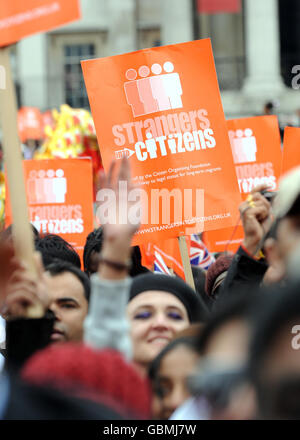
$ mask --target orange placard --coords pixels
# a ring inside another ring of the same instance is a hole
[[[236,252],[242,242],[244,237],[244,233],[242,225],[238,225],[240,226],[221,229],[220,230],[204,232],[202,238],[207,247],[210,252],[220,253],[225,252]]]
[[[227,122],[229,136],[234,160],[236,167],[236,172],[239,186],[242,196],[248,195],[255,186],[262,184],[266,184],[270,186],[270,191],[275,191],[278,186],[278,180],[280,176],[282,159],[281,144],[279,128],[277,116],[273,115],[269,116],[262,116],[229,120]]]
[[[11,1],[1,1],[0,16],[0,47],[15,43],[21,39],[30,35],[40,32],[48,31],[53,28],[57,27],[80,18],[80,9],[79,0],[15,0]]]
[[[70,159],[58,160],[54,159],[52,160],[29,160],[23,161],[23,165],[29,213],[30,220],[40,233],[53,233],[61,236],[74,246],[78,253],[82,255],[87,234],[93,230],[93,196],[92,173],[92,164],[90,159]],[[7,226],[12,223],[12,219],[9,198],[9,194],[7,194],[6,201],[5,221]]]
[[[284,174],[291,169],[300,165],[300,128],[292,127],[286,127],[284,131],[283,155],[282,174]]]
[[[134,240],[134,244],[164,240],[172,237],[232,226],[236,220],[236,208],[241,200],[234,170],[234,166],[220,96],[210,39],[143,50],[123,55],[81,62],[104,167],[107,171],[112,160],[127,156],[131,163],[134,182],[139,183],[143,191],[144,207],[142,225]]]
[[[237,119],[227,121],[229,136],[234,160],[236,167],[236,172],[239,186],[243,200],[245,199],[252,189],[258,185],[263,184],[269,185],[271,191],[277,190],[281,169],[282,157],[280,135],[277,117],[272,115]],[[243,240],[244,234],[242,225],[232,227],[213,231],[204,232],[204,240],[211,252],[236,251]],[[238,205],[236,210],[238,222]]]
[[[29,139],[40,140],[43,134],[43,124],[42,115],[39,109],[34,107],[21,107],[18,112],[18,130],[20,139],[23,143]]]

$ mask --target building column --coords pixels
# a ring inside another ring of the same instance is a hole
[[[162,6],[162,45],[174,44],[179,43],[185,42],[193,40],[193,15],[192,0],[164,0],[161,2]]]
[[[47,61],[48,57],[47,34],[39,34],[24,39],[19,42],[17,48],[17,54],[18,62],[17,75],[21,89],[21,102],[23,106],[32,106],[37,107],[43,111],[47,109],[48,105],[48,76]]]
[[[108,27],[109,25],[108,34],[108,56],[117,55],[137,50],[137,26],[136,7],[137,0],[116,0],[108,2]]]
[[[261,108],[261,104],[267,100],[277,98],[281,95],[285,88],[280,73],[280,44],[279,25],[278,0],[245,0],[246,11],[245,12],[245,29],[247,69],[248,73],[244,85],[244,93],[247,97],[257,99]]]

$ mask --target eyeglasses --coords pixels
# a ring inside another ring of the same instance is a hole
[[[198,373],[188,378],[188,387],[192,395],[204,397],[212,408],[218,410],[222,410],[228,405],[230,397],[233,391],[247,380],[246,369],[243,365],[235,368],[231,367],[218,368],[214,365],[208,363],[200,369]]]

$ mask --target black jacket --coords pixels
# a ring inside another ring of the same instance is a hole
[[[216,299],[216,305],[229,297],[245,292],[245,289],[256,291],[259,287],[263,279],[265,273],[268,267],[265,259],[257,260],[249,256],[240,246],[230,266],[226,277],[219,291],[218,297]]]
[[[38,350],[42,349],[49,345],[55,319],[53,312],[47,312],[44,318],[30,319],[16,319],[7,321],[6,326],[6,349],[1,352],[5,357],[5,367],[8,369],[19,370],[30,356]]]

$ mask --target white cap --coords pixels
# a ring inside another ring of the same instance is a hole
[[[273,206],[273,210],[275,217],[280,218],[286,216],[291,210],[296,201],[300,195],[300,165],[287,173],[282,177],[279,183],[279,190],[274,200]],[[300,208],[299,213],[300,215]]]

